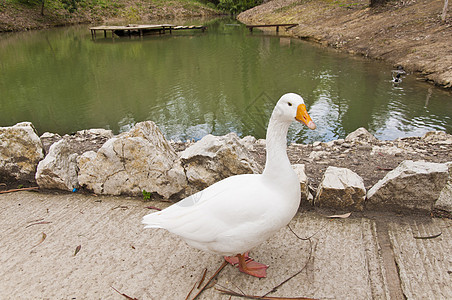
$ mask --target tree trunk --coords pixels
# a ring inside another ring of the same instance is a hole
[[[41,10],[41,15],[44,16],[44,10],[45,0],[40,0],[42,1]]]
[[[448,0],[445,0],[444,3],[443,11],[442,14],[441,18],[443,22],[447,19],[446,18],[448,7]]]

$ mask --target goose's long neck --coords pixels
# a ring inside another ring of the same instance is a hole
[[[287,134],[290,123],[284,122],[278,120],[272,116],[270,119],[269,124],[267,129],[266,144],[266,163],[265,168],[263,174],[266,176],[270,176],[279,177],[289,172],[293,172],[290,162],[287,155]]]

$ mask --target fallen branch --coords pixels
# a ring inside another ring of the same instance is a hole
[[[36,190],[40,188],[38,187],[30,187],[26,188],[12,189],[4,191],[0,191],[0,194],[15,192],[22,191],[32,190]]]

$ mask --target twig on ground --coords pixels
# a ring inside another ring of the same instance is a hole
[[[199,289],[204,281],[207,271],[207,268],[205,268],[203,274],[199,283],[197,287]]]
[[[195,282],[192,288],[188,294],[187,295],[185,299],[185,300],[189,300],[189,298],[194,289],[195,289],[197,282]]]
[[[129,300],[139,300],[136,298],[134,298],[127,295],[123,293],[122,293],[112,286],[111,287],[112,289],[122,296]]]
[[[197,299],[211,282],[215,279],[228,263],[225,261],[224,260],[222,264],[218,269],[209,279],[203,286],[201,289],[192,299],[193,300]]]
[[[38,187],[30,187],[26,188],[12,189],[4,191],[0,191],[0,194],[15,192],[22,191],[32,190],[36,190],[40,188]]]
[[[287,225],[289,229],[298,239],[303,240],[303,241],[308,240],[310,244],[310,252],[307,260],[306,263],[301,270],[298,271],[288,278],[286,279],[276,286],[271,290],[262,296],[262,298],[267,296],[272,293],[276,292],[278,288],[279,288],[286,283],[298,275],[305,270],[308,265],[308,264],[311,259],[313,250],[311,238],[317,234],[319,232],[326,227],[326,224],[310,236],[306,238],[303,238],[298,235],[294,231],[290,226],[291,225]],[[306,299],[308,299],[309,298],[304,298]],[[302,299],[304,299],[303,298],[299,298]]]

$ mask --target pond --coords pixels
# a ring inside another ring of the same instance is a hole
[[[240,136],[252,135],[258,138],[265,138],[265,128],[274,105],[281,95],[287,92],[296,92],[303,96],[311,116],[319,127],[313,132],[299,124],[292,125],[289,134],[289,141],[296,142],[328,141],[344,137],[359,127],[365,127],[381,140],[409,136],[419,136],[430,130],[442,130],[452,133],[452,100],[451,93],[418,80],[415,75],[407,74],[399,85],[392,84],[392,66],[385,63],[345,54],[300,40],[255,31],[251,34],[245,27],[233,20],[220,19],[207,22],[208,30],[177,31],[172,34],[115,39],[99,34],[93,42],[88,26],[82,26],[0,35],[0,126],[10,126],[22,121],[32,121],[40,135],[46,131],[69,135],[78,130],[93,128],[107,128],[116,133],[126,131],[137,122],[148,120],[155,121],[167,138],[176,140],[199,139],[208,134],[222,135],[234,131]]]

